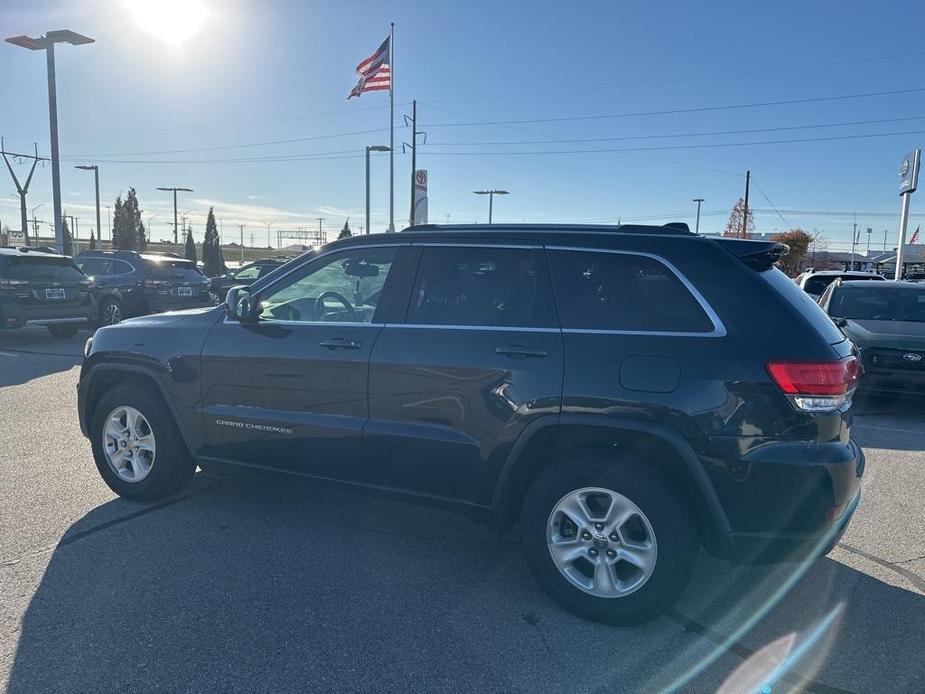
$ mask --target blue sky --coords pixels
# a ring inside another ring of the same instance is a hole
[[[206,24],[187,40],[171,44],[144,30],[120,0],[7,1],[0,10],[2,37],[68,27],[97,39],[93,46],[61,47],[57,52],[63,200],[69,214],[80,216],[82,233],[92,222],[92,175],[72,168],[74,164],[100,162],[103,205],[134,185],[157,238],[168,238],[172,216],[170,199],[155,187],[179,185],[196,189],[180,202],[200,238],[209,202],[226,227],[244,222],[258,241],[266,238],[266,222],[285,229],[316,225],[319,215],[329,229],[363,224],[363,146],[388,143],[388,96],[380,91],[346,102],[356,64],[377,47],[395,21],[396,125],[415,97],[428,144],[419,147],[419,166],[430,171],[430,221],[486,221],[488,202],[471,191],[491,187],[512,191],[495,205],[495,221],[694,221],[693,197],[705,197],[702,231],[719,230],[743,188],[746,168],[755,180],[751,196],[759,232],[800,227],[822,231],[837,250],[848,246],[855,212],[860,229],[873,228],[873,248],[898,225],[897,167],[903,153],[925,142],[925,91],[760,107],[630,116],[624,115],[924,88],[924,51],[918,38],[925,8],[909,2],[658,2],[349,2],[205,0]],[[41,154],[48,151],[47,97],[43,56],[2,43],[0,50],[0,131],[11,151],[37,143]],[[377,155],[373,165],[373,230],[384,230],[388,217],[388,156]],[[396,224],[408,219],[410,155],[396,154]],[[51,214],[50,167],[37,171],[28,203],[46,220]],[[0,220],[18,227],[18,199],[7,173],[0,170]],[[740,144],[883,133],[910,133],[818,142]],[[925,218],[913,197],[913,226]],[[409,140],[408,130],[399,128],[395,143]],[[248,146],[276,140],[304,140],[273,145]]]

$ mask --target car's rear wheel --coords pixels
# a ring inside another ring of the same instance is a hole
[[[124,317],[124,309],[121,303],[117,299],[109,298],[102,302],[99,312],[99,320],[101,325],[114,325],[120,323]]]
[[[212,304],[216,306],[222,303],[223,301],[215,291],[209,291],[209,298]]]
[[[100,474],[111,489],[122,497],[140,500],[153,500],[170,495],[184,485],[195,470],[195,465],[168,410],[160,397],[148,387],[121,385],[104,394],[95,408],[91,425],[91,442],[95,461]]]
[[[685,504],[672,492],[668,484],[641,462],[618,458],[608,453],[585,453],[551,466],[533,482],[524,501],[521,519],[527,556],[533,573],[552,598],[567,609],[583,617],[607,623],[625,625],[636,624],[655,617],[673,604],[689,579],[698,545],[692,522]]]
[[[58,325],[49,325],[47,327],[51,335],[57,338],[70,338],[77,334],[81,326],[74,324],[60,324]]]

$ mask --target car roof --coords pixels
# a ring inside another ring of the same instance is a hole
[[[824,270],[822,271],[815,271],[807,273],[807,277],[820,276],[839,276],[844,277],[848,276],[867,277],[875,276],[878,277],[883,277],[876,273],[867,271],[841,270]]]
[[[404,229],[400,233],[441,232],[491,232],[495,231],[521,233],[551,232],[555,233],[582,232],[605,232],[631,234],[679,235],[693,236],[686,223],[674,222],[661,226],[647,225],[552,224],[429,224],[410,226]]]
[[[838,286],[842,288],[848,287],[851,288],[858,288],[862,287],[866,289],[870,288],[875,291],[883,291],[889,289],[899,289],[922,290],[922,286],[919,283],[893,280],[883,280],[885,281],[872,283],[868,281],[844,281]]]
[[[69,258],[72,257],[36,249],[8,247],[0,247],[0,255],[11,257],[36,257]]]

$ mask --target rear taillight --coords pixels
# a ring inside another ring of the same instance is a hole
[[[812,412],[822,412],[836,410],[848,404],[861,372],[860,362],[854,355],[843,360],[828,362],[767,362],[767,371],[779,388],[786,394],[797,409]]]

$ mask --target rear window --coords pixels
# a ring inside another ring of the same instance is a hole
[[[5,273],[11,279],[62,282],[73,282],[85,279],[85,275],[75,266],[72,260],[65,258],[35,255],[27,257],[15,256],[7,257],[6,261],[7,272]]]
[[[152,279],[171,280],[198,282],[202,281],[204,276],[191,262],[187,261],[160,260],[158,261],[147,261],[146,266],[148,274]]]
[[[920,322],[925,322],[925,288],[895,287],[885,288],[879,287],[868,289],[861,287],[844,287],[836,289],[829,307],[830,315],[861,320],[890,320]]]
[[[761,277],[770,285],[811,324],[816,328],[819,332],[831,345],[843,341],[845,337],[815,300],[779,269],[773,268],[760,273]]]
[[[674,272],[657,259],[643,255],[586,251],[550,251],[549,256],[553,275],[562,327],[568,329],[591,329],[639,332],[712,333],[715,327],[703,308]]]

